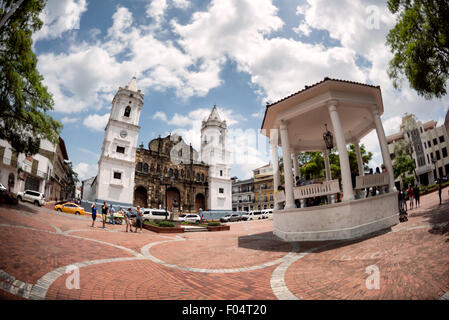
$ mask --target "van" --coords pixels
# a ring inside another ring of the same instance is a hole
[[[167,212],[163,209],[143,209],[143,221],[154,220],[161,220],[170,219],[170,213],[168,210]]]
[[[251,211],[246,214],[242,215],[242,220],[255,220],[264,219],[264,214],[263,216],[262,211],[256,210],[258,211]]]
[[[273,209],[264,209],[266,210],[262,210],[262,215],[263,213],[264,218],[272,219],[273,217]]]

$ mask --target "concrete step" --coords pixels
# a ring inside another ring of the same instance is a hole
[[[184,230],[184,232],[202,232],[207,231],[209,230],[205,227],[186,226],[183,226]]]

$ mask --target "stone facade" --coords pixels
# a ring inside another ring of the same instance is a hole
[[[203,163],[198,161],[198,152],[193,147],[186,144],[180,135],[169,135],[164,138],[159,137],[151,141],[146,150],[142,145],[136,151],[136,162],[134,186],[134,196],[133,205],[148,208],[165,208],[167,198],[167,209],[171,212],[175,211],[192,212],[198,212],[199,208],[205,210],[209,209],[207,204],[209,195],[208,178],[209,167]]]

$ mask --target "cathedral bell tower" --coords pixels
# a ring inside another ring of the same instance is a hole
[[[209,165],[209,192],[208,207],[212,210],[232,210],[232,182],[230,178],[229,153],[226,149],[227,137],[227,127],[226,120],[222,120],[215,105],[211,113],[207,119],[202,122],[201,137],[201,160]]]
[[[139,123],[140,115],[143,105],[143,101],[144,95],[138,87],[134,76],[125,88],[120,87],[112,101],[112,106],[109,120],[106,126],[102,151],[98,164],[96,201],[128,206],[132,206],[134,189],[135,162],[135,157],[138,140],[138,136],[140,128]]]

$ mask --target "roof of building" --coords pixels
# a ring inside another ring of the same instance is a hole
[[[137,85],[136,77],[134,76],[130,81],[126,87],[125,88],[131,91],[140,92],[140,90]]]

